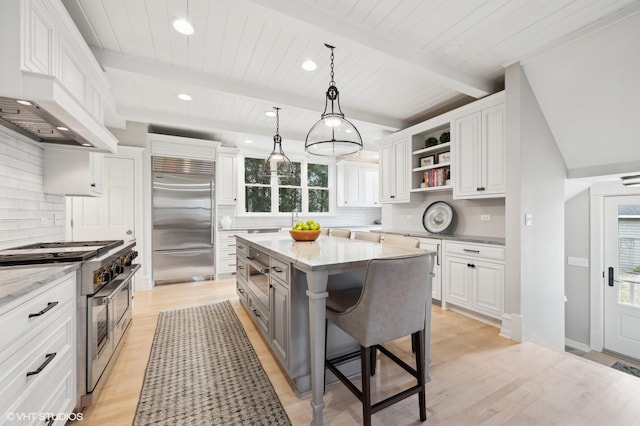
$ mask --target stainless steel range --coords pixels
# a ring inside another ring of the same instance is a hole
[[[88,406],[91,402],[96,388],[110,361],[121,346],[122,339],[130,324],[132,315],[133,276],[141,266],[132,262],[137,256],[135,240],[127,241],[116,240],[112,241],[95,241],[40,243],[15,248],[0,252],[0,266],[69,262],[82,262],[78,275],[77,347],[78,355],[78,409]]]

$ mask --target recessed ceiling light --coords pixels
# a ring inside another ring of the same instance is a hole
[[[61,126],[57,126],[56,129],[62,131],[68,131],[69,129],[67,127]]]
[[[22,105],[30,106],[33,105],[30,101],[22,100],[16,100],[16,102]]]
[[[180,93],[176,96],[181,100],[186,101],[190,101],[192,100],[192,96],[186,93]]]
[[[251,140],[245,140],[245,143],[250,144],[254,142]]]
[[[185,19],[181,18],[173,18],[171,21],[173,28],[178,32],[185,35],[190,35],[194,33],[194,28],[190,22]]]
[[[273,111],[266,111],[265,114],[265,116],[270,117],[275,117],[276,115],[277,114]]]
[[[306,59],[302,64],[302,68],[307,71],[313,71],[317,68],[317,64],[312,60],[310,59]]]

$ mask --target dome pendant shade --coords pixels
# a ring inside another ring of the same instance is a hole
[[[276,111],[276,133],[273,138],[274,143],[272,152],[263,163],[258,175],[261,177],[276,177],[280,178],[291,177],[295,176],[293,165],[282,149],[282,139],[279,133],[279,112],[280,108],[274,107]]]
[[[305,148],[306,152],[312,155],[337,158],[341,159],[357,156],[363,148],[363,143],[360,133],[352,123],[345,119],[340,107],[339,92],[334,82],[333,61],[334,57],[333,52],[334,47],[327,44],[325,46],[331,49],[331,80],[330,85],[326,93],[325,108],[320,120],[314,124],[308,133],[305,143]]]

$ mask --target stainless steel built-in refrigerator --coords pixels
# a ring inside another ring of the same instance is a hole
[[[214,226],[216,222],[214,216],[214,162],[207,161],[154,156],[152,160],[152,220],[153,280],[155,284],[165,284],[213,279],[215,273]]]

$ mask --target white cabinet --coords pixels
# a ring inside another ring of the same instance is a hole
[[[340,162],[337,167],[337,207],[379,207],[379,178],[378,165],[368,163],[346,162]]]
[[[45,147],[44,154],[44,193],[77,196],[101,196],[103,191],[104,154],[94,152],[75,150],[67,150]]]
[[[454,126],[452,156],[455,166],[453,180],[453,197],[458,199],[503,197],[505,193],[505,114],[504,102],[455,119]]]
[[[246,234],[248,231],[234,230],[232,231],[228,230],[218,232],[218,241],[216,245],[218,256],[218,263],[217,274],[231,274],[236,273],[237,267],[236,244],[236,234]]]
[[[76,371],[76,276],[73,272],[45,286],[44,291],[37,290],[14,301],[10,302],[11,306],[4,306],[0,315],[0,393],[0,413],[46,414],[71,413],[76,405],[77,394]],[[67,420],[60,418],[46,424],[64,425]],[[32,420],[49,420],[37,418]]]
[[[410,137],[403,137],[394,140],[385,145],[380,148],[380,173],[381,195],[380,202],[385,203],[397,203],[410,201],[410,174],[409,163]]]
[[[231,151],[224,150],[220,148],[217,154],[216,163],[216,189],[219,205],[236,205],[237,199],[238,179],[237,155],[235,150]]]
[[[443,245],[443,309],[450,303],[500,320],[503,312],[504,270],[504,246],[499,246],[445,241]]]

